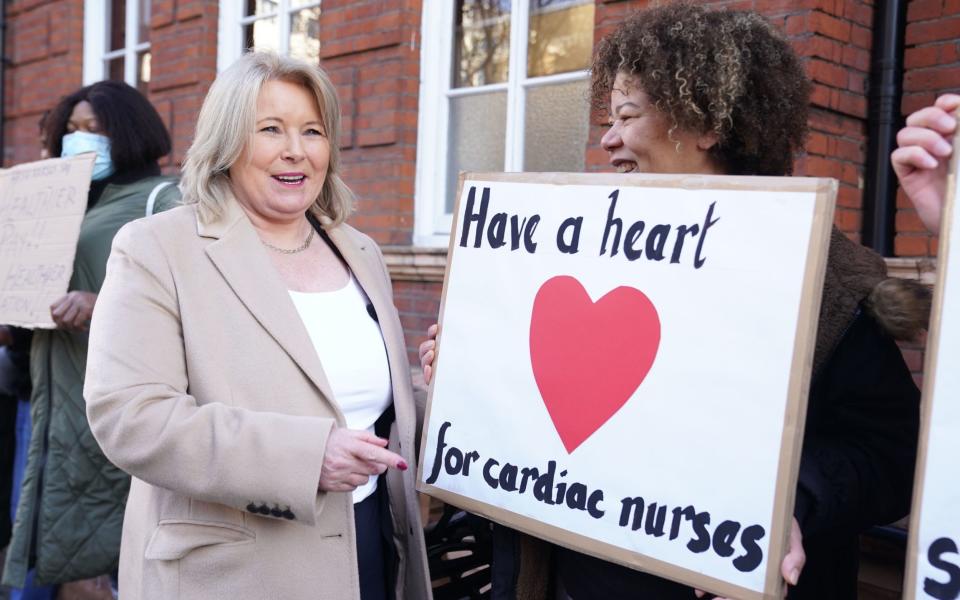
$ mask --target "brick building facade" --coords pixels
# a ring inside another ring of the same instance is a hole
[[[601,118],[568,93],[585,87],[584,64],[546,64],[547,76],[533,78],[533,62],[514,57],[533,53],[536,46],[523,27],[543,34],[549,23],[565,23],[583,33],[579,39],[566,29],[551,34],[574,53],[587,50],[628,13],[649,3],[644,0],[534,0],[524,2],[427,0],[3,0],[6,28],[3,49],[2,160],[4,167],[38,158],[38,120],[59,98],[83,84],[107,77],[124,78],[147,93],[173,134],[174,150],[163,166],[174,173],[189,145],[200,104],[216,74],[252,42],[318,59],[336,83],[342,101],[344,178],[361,200],[352,223],[383,245],[394,280],[396,302],[406,328],[411,356],[427,325],[437,318],[445,255],[444,204],[450,193],[443,179],[453,167],[521,170],[531,161],[551,170],[606,170],[606,156],[599,146]],[[880,17],[887,4],[901,5],[905,11],[904,37],[897,52],[904,62],[900,111],[903,115],[932,102],[938,93],[960,90],[960,0],[712,0],[703,4],[756,9],[781,28],[803,58],[813,85],[808,152],[797,161],[796,175],[834,177],[841,182],[835,223],[852,238],[861,239],[874,198],[865,197],[869,141],[876,132],[869,127],[872,51]],[[543,89],[546,94],[566,94],[564,102],[580,111],[571,152],[553,161],[537,156],[531,143],[512,134],[538,115],[520,106],[534,106]],[[890,264],[901,276],[931,279],[937,241],[926,233],[909,203],[899,192],[889,220],[895,223]],[[446,134],[468,120],[477,105],[492,122],[501,119],[503,143],[477,164],[458,158],[457,140]],[[454,52],[463,71],[465,49],[478,47],[467,39],[480,30],[509,49],[502,59],[515,73],[507,76],[495,67],[467,74],[462,85],[449,82]],[[483,4],[500,15],[481,15],[480,28],[457,18],[455,6]],[[922,369],[922,345],[904,347],[908,363],[918,375]],[[500,27],[505,14],[512,20],[513,29]]]
[[[453,0],[326,0],[311,3],[265,2],[287,13],[305,4],[317,7],[311,33],[319,43],[319,60],[332,76],[343,101],[345,178],[362,201],[353,222],[387,248],[395,279],[397,299],[413,347],[424,327],[436,317],[443,261],[443,234],[429,228],[429,201],[417,193],[431,165],[417,159],[431,145],[421,113],[425,87],[422,69],[431,64],[420,51],[426,41],[445,36]],[[5,0],[6,37],[4,46],[3,165],[37,159],[38,120],[60,97],[84,83],[125,72],[116,62],[135,59],[138,68],[125,67],[159,110],[174,138],[174,151],[164,168],[174,172],[190,143],[199,106],[212,79],[249,39],[229,32],[263,11],[243,10],[256,3],[237,0]],[[807,154],[797,161],[796,174],[833,177],[841,181],[835,223],[853,238],[861,238],[865,208],[872,200],[864,197],[872,40],[880,4],[869,0],[717,0],[710,5],[753,8],[761,12],[785,32],[803,58],[814,85]],[[960,88],[960,3],[955,0],[906,0],[902,114],[932,101],[938,93]],[[930,264],[916,260],[936,255],[936,240],[927,235],[903,194],[897,196],[892,266],[905,275],[930,277]],[[599,39],[626,14],[648,3],[642,0],[595,0],[592,7],[592,38]],[[606,156],[599,146],[599,115],[590,116],[584,104],[580,118],[590,125],[582,149],[584,170],[606,170]],[[551,4],[579,7],[585,0],[532,0],[533,11]],[[117,22],[137,11],[139,27],[124,27]],[[89,37],[98,35],[108,40],[99,51]],[[910,354],[912,366],[919,371],[919,355]],[[145,75],[142,56],[149,58]],[[125,2],[131,10],[116,10]]]

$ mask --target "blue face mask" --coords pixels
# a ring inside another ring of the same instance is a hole
[[[115,170],[111,157],[111,146],[110,139],[103,135],[78,131],[63,136],[61,157],[73,156],[87,152],[96,152],[96,159],[93,167],[92,180],[98,180],[103,179],[113,174]]]

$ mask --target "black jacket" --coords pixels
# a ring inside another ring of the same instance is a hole
[[[12,487],[12,479],[15,449],[15,428],[18,399],[29,397],[30,382],[29,373],[29,350],[32,331],[11,326],[13,343],[7,350],[16,370],[15,379],[10,387],[14,390],[14,395],[0,394],[0,548],[4,548],[9,541],[11,533],[10,506]]]
[[[799,585],[789,598],[855,598],[857,573],[857,535],[866,528],[895,521],[909,513],[919,425],[919,393],[896,345],[869,316],[861,312],[812,386],[801,462],[795,513],[803,531],[807,560]]]

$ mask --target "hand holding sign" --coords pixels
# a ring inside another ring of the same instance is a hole
[[[806,556],[802,542],[802,534],[797,520],[793,517],[788,543],[789,545],[787,553],[781,563],[781,575],[786,583],[790,586],[795,586],[799,582],[800,576],[806,561]],[[695,593],[698,598],[703,598],[707,594],[701,590],[696,590]],[[784,585],[783,592],[784,599],[788,592],[788,587]],[[717,600],[734,600],[725,598],[717,598]]]
[[[957,119],[953,112],[960,109],[960,96],[947,94],[938,98],[936,105],[914,113],[898,137],[901,147],[894,154],[894,165],[902,163],[897,175],[922,216],[943,217],[937,256],[937,277],[925,358],[922,429],[912,507],[904,597],[909,599],[955,600],[960,597],[960,523],[956,517],[956,508],[960,502],[960,487],[957,483],[957,457],[960,453],[960,395],[960,375],[955,366],[960,355],[960,298],[956,287],[960,277],[960,257],[957,252],[960,235],[960,220],[957,213],[960,196],[957,183],[958,150],[960,142],[956,135]],[[953,147],[946,143],[953,133]]]
[[[93,293],[82,291],[71,291],[53,303],[50,307],[51,317],[58,328],[68,331],[80,332],[88,330],[97,296]]]
[[[0,170],[0,322],[23,327],[59,327],[71,330],[84,330],[94,304],[89,297],[65,296],[71,276],[80,228],[87,206],[86,200],[94,157],[91,153],[78,156],[38,161]]]
[[[797,581],[804,556],[791,511],[813,337],[835,184],[801,179],[772,181],[638,176],[629,179],[582,175],[484,174],[465,178],[454,218],[453,239],[443,294],[443,369],[439,369],[437,327],[431,327],[418,351],[425,378],[431,385],[421,456],[419,489],[448,502],[566,547],[740,600],[779,598],[783,581]],[[696,441],[715,438],[722,431],[722,442],[706,445]]]
[[[951,140],[957,128],[957,119],[954,113],[960,108],[960,95],[946,94],[939,97],[933,106],[926,107],[913,113],[907,118],[906,125],[897,135],[898,147],[891,155],[891,162],[903,189],[915,206],[919,217],[930,231],[935,233],[939,230],[942,208],[946,193],[948,160],[952,152]]]
[[[421,343],[419,347],[419,357],[424,378],[426,384],[429,385],[432,378],[433,364],[436,354],[436,339],[439,329],[439,325],[435,323],[428,327],[426,334],[428,339]]]

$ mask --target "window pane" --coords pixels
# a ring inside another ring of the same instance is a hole
[[[245,12],[245,16],[251,16],[255,15],[259,16],[264,15],[271,15],[276,13],[278,9],[278,3],[273,0],[246,0]]]
[[[111,80],[124,81],[124,57],[122,56],[107,61],[107,78]]]
[[[279,34],[278,32],[277,17],[258,20],[244,26],[244,48],[251,48],[259,50],[268,50],[279,51],[278,44]]]
[[[511,4],[510,0],[458,0],[456,15],[453,68],[454,72],[454,87],[471,87],[507,81],[508,72],[510,33],[510,16]]]
[[[316,0],[291,0],[290,5],[293,8],[298,8],[303,6],[321,4]]]
[[[593,46],[594,24],[594,0],[530,0],[530,27],[528,35],[528,47],[527,72],[529,77],[543,76],[589,68]]]
[[[140,4],[139,9],[139,25],[137,43],[149,42],[151,0],[139,0]]]
[[[138,53],[137,76],[137,89],[145,95],[148,93],[149,83],[151,79],[151,53],[148,51]]]
[[[506,92],[492,92],[451,98],[449,110],[447,182],[445,200],[446,212],[452,212],[457,185],[459,171],[503,171],[505,158]]]
[[[588,80],[527,88],[525,114],[524,171],[557,171],[580,172],[585,168],[585,155],[589,122]]]
[[[109,19],[108,27],[109,43],[109,50],[115,50],[125,48],[125,27],[126,7],[125,0],[112,0],[108,9]]]
[[[319,25],[320,7],[300,10],[292,15],[290,38],[290,55],[314,63],[318,62],[320,45],[319,36]]]

